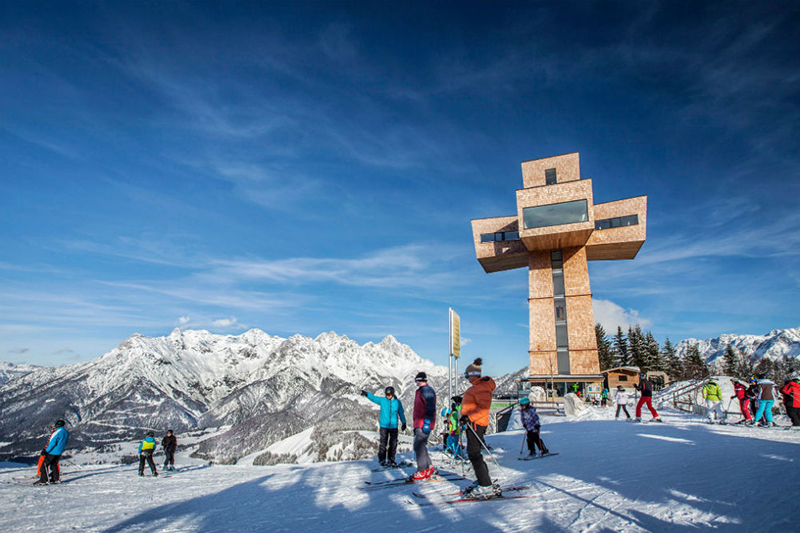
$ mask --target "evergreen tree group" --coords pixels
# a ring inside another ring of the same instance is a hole
[[[627,336],[620,326],[611,340],[602,325],[598,323],[595,328],[601,371],[616,367],[635,366],[642,372],[663,371],[673,380],[701,379],[712,375],[723,375],[746,380],[755,377],[765,377],[781,385],[786,377],[800,375],[800,358],[785,356],[781,359],[757,358],[754,354],[744,355],[731,345],[727,345],[721,359],[709,365],[702,357],[696,344],[689,345],[682,358],[678,356],[675,347],[667,337],[661,347],[650,331],[644,332],[638,324],[627,329]]]

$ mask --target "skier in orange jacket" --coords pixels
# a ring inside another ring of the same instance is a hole
[[[467,425],[467,453],[476,475],[477,481],[465,490],[469,497],[478,498],[489,498],[500,495],[499,486],[493,484],[481,452],[481,448],[484,444],[484,436],[489,423],[489,417],[492,400],[492,394],[496,386],[492,378],[487,376],[482,377],[482,359],[478,358],[465,370],[465,376],[472,386],[463,394],[460,423]]]

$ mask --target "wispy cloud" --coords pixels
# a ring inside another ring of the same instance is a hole
[[[217,274],[235,279],[249,279],[300,285],[325,282],[349,285],[390,289],[395,288],[405,289],[411,287],[420,289],[441,288],[459,284],[458,276],[438,268],[449,255],[446,245],[440,246],[412,244],[378,251],[360,258],[297,258],[274,260],[215,260]]]
[[[16,349],[12,349],[8,350],[8,353],[15,354],[24,354],[29,352],[31,348],[14,348]]]

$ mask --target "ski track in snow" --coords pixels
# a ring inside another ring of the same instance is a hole
[[[493,476],[505,475],[504,485],[530,485],[525,494],[537,494],[537,498],[480,502],[472,505],[419,507],[408,503],[414,490],[433,500],[468,484],[469,480],[407,485],[372,492],[364,491],[365,482],[401,477],[403,470],[371,472],[377,461],[266,466],[208,466],[179,455],[177,473],[156,478],[136,476],[137,466],[64,464],[63,485],[39,487],[21,484],[25,475],[32,484],[34,468],[8,464],[0,465],[0,530],[58,533],[77,530],[100,533],[247,532],[387,531],[531,532],[634,533],[653,531],[695,532],[699,531],[742,532],[800,531],[800,507],[796,503],[800,432],[706,425],[702,418],[666,410],[662,414],[670,424],[631,424],[611,419],[613,410],[596,409],[591,418],[544,417],[546,445],[561,454],[543,461],[516,461],[524,433],[518,430],[487,437],[503,469],[501,473],[487,455],[486,459]],[[441,469],[461,473],[460,467],[440,464]],[[442,453],[432,452],[433,460],[443,464]],[[473,479],[470,467],[465,476]]]

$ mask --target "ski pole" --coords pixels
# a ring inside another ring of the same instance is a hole
[[[520,455],[522,455],[527,438],[527,434],[525,434],[524,433],[523,438],[520,451]]]
[[[466,424],[473,433],[478,440],[484,450],[486,450],[500,471],[501,472],[501,476],[505,481],[507,478],[504,471],[495,457],[485,444],[483,440],[472,427],[470,424]]]

